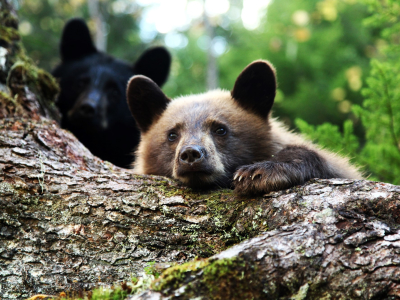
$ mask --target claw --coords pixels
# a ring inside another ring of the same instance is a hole
[[[239,178],[239,183],[241,181],[242,177],[241,175]]]
[[[236,180],[239,175],[240,174],[236,173],[233,179],[234,180]]]

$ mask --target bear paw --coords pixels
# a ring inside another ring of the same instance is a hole
[[[235,192],[239,194],[258,194],[267,193],[271,191],[285,189],[298,184],[290,179],[291,176],[287,176],[287,166],[284,164],[276,162],[266,161],[268,162],[260,162],[249,165],[242,166],[235,172],[233,181],[235,188]]]

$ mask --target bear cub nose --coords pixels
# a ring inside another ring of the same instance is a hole
[[[180,162],[184,163],[185,164],[196,164],[201,162],[204,158],[205,149],[202,147],[195,145],[193,146],[187,146],[182,149],[179,158]]]

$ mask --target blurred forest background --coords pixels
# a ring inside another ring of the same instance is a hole
[[[168,96],[173,97],[186,94],[203,92],[210,88],[218,87],[231,89],[237,76],[245,66],[255,59],[269,59],[277,69],[279,88],[273,113],[294,130],[302,132],[323,146],[348,156],[365,171],[367,177],[400,185],[400,5],[397,0],[223,0],[14,0],[20,19],[20,30],[28,55],[44,69],[51,71],[59,61],[58,45],[65,22],[71,17],[81,17],[87,20],[98,48],[126,61],[134,62],[147,47],[164,44],[172,53],[173,61],[170,77],[163,89]]]

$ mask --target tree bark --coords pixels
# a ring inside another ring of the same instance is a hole
[[[59,128],[54,103],[57,87],[51,76],[35,67],[24,55],[20,45],[15,14],[6,0],[0,0],[0,30],[8,34],[0,37],[0,64],[0,68],[0,244],[0,299],[21,299],[40,293],[54,295],[58,293],[85,290],[142,275],[145,266],[152,261],[167,265],[189,263],[167,269],[148,291],[131,297],[135,299],[194,298],[207,299],[400,299],[400,198],[400,187],[377,182],[346,180],[313,180],[304,185],[254,198],[235,196],[231,190],[193,191],[168,178],[136,175],[94,157],[71,133]]]
[[[194,262],[166,270],[152,285],[151,289],[129,299],[293,299],[400,299],[400,232],[398,226],[399,201],[398,197],[399,187],[364,181],[355,182],[319,181],[305,185],[301,193],[291,193],[267,199],[267,210],[275,207],[277,216],[284,211],[288,212],[284,223],[291,223],[288,219],[298,219],[290,225],[284,225],[241,243],[206,260]],[[389,208],[395,208],[391,213]],[[384,210],[377,214],[384,206]]]

